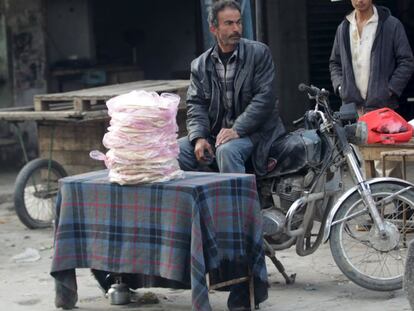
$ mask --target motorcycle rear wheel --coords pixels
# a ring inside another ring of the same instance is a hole
[[[405,261],[409,243],[414,237],[414,191],[410,190],[400,194],[392,199],[392,201],[378,208],[392,237],[386,241],[379,238],[378,232],[358,192],[354,192],[343,204],[336,215],[334,221],[342,219],[357,212],[361,213],[333,226],[330,238],[330,246],[333,257],[340,270],[352,281],[365,288],[378,291],[386,291],[397,290],[402,288]],[[406,187],[396,182],[386,181],[381,183],[371,185],[371,191],[376,202]]]

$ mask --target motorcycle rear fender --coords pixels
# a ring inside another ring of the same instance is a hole
[[[328,216],[324,226],[324,233],[323,242],[326,243],[329,238],[332,224],[334,218],[336,214],[342,205],[354,192],[358,192],[357,186],[354,186],[344,193],[338,200],[332,208]],[[406,187],[410,186],[414,187],[414,184],[404,180],[396,178],[386,177],[380,178],[375,178],[365,181],[370,185],[376,184],[378,183],[391,181],[402,185]]]

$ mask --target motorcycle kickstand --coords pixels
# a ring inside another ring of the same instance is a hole
[[[285,271],[285,269],[282,263],[277,259],[275,255],[271,256],[269,256],[275,266],[285,279],[287,285],[293,284],[295,283],[296,273],[292,274],[289,276]]]
[[[296,273],[290,275],[290,276],[287,274],[283,265],[276,257],[275,252],[269,243],[265,240],[264,241],[264,242],[266,250],[265,249],[266,254],[272,261],[274,265],[275,265],[279,272],[284,278],[287,285],[294,284],[295,282],[296,277]]]

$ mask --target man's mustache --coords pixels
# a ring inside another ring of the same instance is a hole
[[[234,32],[231,36],[230,34],[230,38],[241,38],[241,34],[237,32],[235,34]]]

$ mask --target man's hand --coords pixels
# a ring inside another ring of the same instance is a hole
[[[239,138],[239,136],[236,131],[230,128],[231,129],[222,128],[216,138],[216,147],[217,147],[231,140]]]
[[[204,163],[206,163],[210,162],[208,158],[206,156],[206,152],[209,156],[211,160],[214,156],[214,154],[211,146],[207,140],[203,138],[199,138],[196,142],[195,147],[195,154],[197,161]]]

